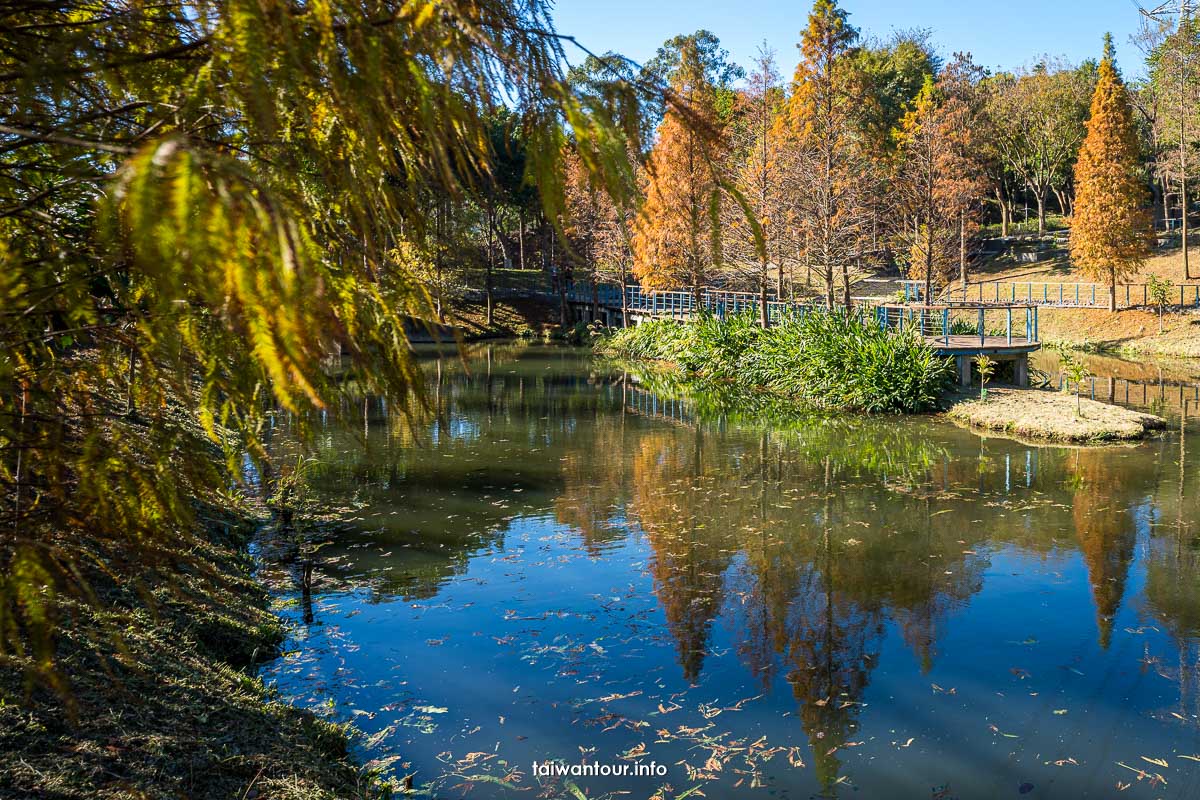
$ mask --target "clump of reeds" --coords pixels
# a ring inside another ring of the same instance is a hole
[[[917,412],[935,408],[953,374],[949,359],[938,357],[930,345],[914,332],[885,331],[870,317],[843,312],[791,314],[770,328],[759,327],[755,315],[748,313],[721,319],[708,315],[684,324],[670,320],[656,320],[612,333],[599,341],[598,349],[609,356],[634,360],[655,360],[673,363],[693,378],[722,382],[743,390],[766,390],[820,407],[872,412]]]

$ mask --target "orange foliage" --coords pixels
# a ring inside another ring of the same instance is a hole
[[[1111,309],[1116,310],[1116,283],[1140,271],[1152,243],[1152,230],[1147,206],[1149,199],[1142,175],[1138,141],[1128,92],[1107,53],[1100,66],[1085,138],[1075,170],[1077,198],[1070,236],[1071,257],[1077,266],[1092,279],[1110,284]]]
[[[671,80],[672,90],[677,104],[669,107],[657,131],[657,140],[648,162],[644,205],[636,221],[633,242],[635,276],[648,289],[668,289],[683,286],[699,287],[708,283],[712,271],[719,263],[718,235],[720,200],[720,178],[718,170],[726,147],[716,112],[716,92],[702,65],[694,42],[683,47],[680,65]]]

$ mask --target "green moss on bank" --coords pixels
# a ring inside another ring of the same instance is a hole
[[[0,794],[7,798],[278,798],[282,800],[369,797],[372,781],[348,756],[348,731],[280,701],[246,668],[276,655],[284,633],[279,621],[268,609],[268,594],[252,577],[244,540],[234,538],[197,545],[203,552],[190,553],[215,567],[212,577],[202,578],[183,565],[176,574],[147,582],[154,601],[148,603],[122,579],[100,587],[102,608],[74,601],[59,609],[65,621],[59,632],[58,665],[70,683],[71,709],[63,699],[43,689],[27,690],[19,660],[0,667]]]

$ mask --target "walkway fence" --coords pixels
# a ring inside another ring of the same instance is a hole
[[[979,347],[1025,345],[1038,342],[1038,306],[1029,304],[983,305],[959,305],[951,303],[941,303],[933,305],[883,304],[873,310],[882,327],[899,331],[915,329],[924,337],[934,339],[945,347],[955,346],[964,347],[973,343],[968,340],[977,338]]]
[[[758,293],[730,291],[708,288],[701,289],[699,293],[691,290],[657,291],[646,291],[637,286],[628,286],[626,290],[625,307],[629,313],[679,319],[687,319],[702,310],[720,318],[746,313],[760,314],[760,297]],[[616,285],[602,284],[594,288],[589,284],[576,283],[567,292],[567,300],[573,303],[586,305],[595,302],[602,307],[614,310],[621,309],[621,288]],[[810,301],[802,302],[781,300],[773,295],[768,295],[767,304],[768,320],[779,321],[787,312],[823,307],[823,303]]]
[[[946,291],[941,299],[948,301],[986,303],[1025,303],[1056,307],[1109,308],[1109,287],[1103,284],[1087,283],[1020,282],[989,282],[972,284]],[[1117,308],[1147,307],[1154,303],[1147,284],[1124,284],[1117,287]],[[1183,283],[1171,287],[1169,304],[1179,308],[1200,308],[1200,283]],[[919,298],[922,290],[913,288],[912,293]],[[910,292],[906,283],[906,296]]]
[[[1038,342],[1038,306],[1033,304],[966,304],[944,303],[929,305],[878,303],[861,300],[852,310],[862,322],[872,318],[884,330],[902,331],[915,328],[922,336],[937,339],[942,346],[960,349],[972,347],[1026,345]],[[686,320],[705,312],[721,319],[742,313],[760,316],[760,294],[706,288],[699,291],[645,291],[636,285],[625,289],[625,309],[630,315]],[[567,291],[567,301],[586,307],[594,303],[610,311],[620,310],[622,297],[620,286],[576,284]],[[770,295],[767,302],[768,321],[775,323],[790,315],[799,316],[827,309],[822,300],[784,301]]]
[[[1094,400],[1108,401],[1139,408],[1175,407],[1182,409],[1186,403],[1190,410],[1200,404],[1200,385],[1173,381],[1139,381],[1122,378],[1101,376],[1090,376],[1082,381],[1081,394]],[[1068,381],[1065,375],[1059,373],[1051,382],[1061,390],[1066,390]],[[1075,392],[1072,384],[1071,393]]]

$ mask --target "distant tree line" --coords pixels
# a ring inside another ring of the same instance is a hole
[[[1119,268],[1095,267],[1093,278],[1108,281],[1136,272],[1149,247],[1151,224],[1187,231],[1188,177],[1196,171],[1200,140],[1195,55],[1200,52],[1200,32],[1190,18],[1160,24],[1142,36],[1148,53],[1149,79],[1125,87],[1108,43],[1102,58],[1073,65],[1047,56],[1016,72],[990,73],[964,53],[941,59],[924,30],[898,31],[885,41],[862,36],[835,0],[815,0],[799,45],[800,61],[790,83],[781,78],[772,52],[762,49],[748,72],[731,63],[714,34],[703,30],[667,41],[653,60],[638,70],[615,54],[589,58],[570,74],[580,91],[602,102],[635,82],[659,81],[678,103],[666,108],[648,102],[627,150],[637,182],[627,208],[585,191],[569,192],[562,262],[585,278],[638,282],[647,288],[684,288],[716,283],[772,295],[813,294],[830,303],[852,303],[852,286],[860,277],[881,267],[897,268],[932,291],[954,280],[967,282],[983,228],[1007,237],[1024,211],[1043,235],[1054,213],[1068,223],[1078,212],[1080,158],[1107,59],[1129,119],[1122,202],[1139,210]]]

